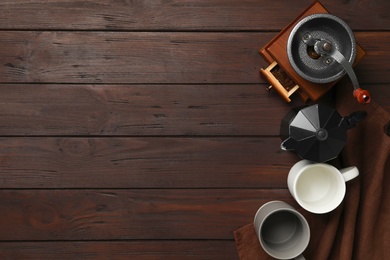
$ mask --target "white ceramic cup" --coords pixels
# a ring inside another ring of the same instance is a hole
[[[330,212],[340,205],[344,198],[346,191],[346,182],[358,176],[360,171],[354,166],[338,170],[338,169],[333,166],[325,163],[318,163],[306,160],[301,160],[294,165],[290,170],[288,175],[287,182],[289,190],[292,195],[301,207],[310,212],[320,214],[326,213]]]
[[[262,247],[270,256],[279,259],[295,259],[300,260],[305,259],[302,254],[309,242],[310,238],[310,231],[309,224],[303,216],[290,205],[282,201],[270,201],[261,206],[256,213],[254,220],[254,225],[257,236]]]

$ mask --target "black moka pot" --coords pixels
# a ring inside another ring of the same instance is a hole
[[[324,105],[316,104],[306,107],[293,109],[282,119],[280,131],[281,137],[283,141],[281,145],[281,150],[289,150],[297,152],[301,158],[317,162],[325,162],[337,157],[345,145],[347,138],[347,130],[355,127],[356,123],[366,117],[367,113],[360,111],[355,112],[343,118],[336,110]]]

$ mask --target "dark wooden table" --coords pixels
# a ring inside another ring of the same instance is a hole
[[[258,207],[267,201],[276,199],[292,201],[285,184],[289,168],[298,160],[296,154],[280,151],[279,124],[281,119],[299,100],[287,105],[275,92],[269,94],[264,90],[267,84],[259,74],[259,68],[268,66],[257,52],[285,26],[311,4],[310,0],[279,0],[272,1],[250,0],[176,0],[168,1],[144,0],[140,1],[120,0],[1,0],[0,8],[0,259],[34,258],[39,259],[238,259],[232,231],[251,222]],[[332,13],[346,21],[354,31],[358,41],[368,54],[355,69],[362,87],[370,89],[374,100],[390,111],[390,2],[386,0],[365,0],[351,1],[325,0],[321,3]]]

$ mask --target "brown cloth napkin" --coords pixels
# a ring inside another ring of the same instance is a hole
[[[347,183],[347,192],[343,203],[335,210],[327,214],[318,215],[305,212],[297,208],[308,220],[311,230],[311,240],[303,255],[308,259],[315,259],[366,260],[387,259],[390,255],[390,140],[388,134],[390,114],[374,101],[367,105],[360,105],[352,96],[352,86],[348,85],[344,80],[334,88],[336,109],[342,116],[346,116],[355,111],[364,110],[368,113],[367,117],[354,128],[348,131],[347,142],[342,152],[338,157],[336,164],[345,167],[354,165],[358,167],[360,173],[359,177]],[[241,260],[273,259],[261,248],[252,223],[234,231],[234,233],[238,254]]]

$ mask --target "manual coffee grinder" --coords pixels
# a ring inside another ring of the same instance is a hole
[[[271,85],[268,89],[274,88],[287,102],[290,102],[290,96],[296,92],[304,101],[310,100],[316,101],[328,91],[346,74],[348,75],[354,88],[352,92],[357,101],[362,104],[369,103],[371,99],[370,93],[366,90],[362,90],[352,67],[358,63],[366,54],[360,45],[356,43],[354,35],[352,31],[344,21],[328,12],[319,2],[315,2],[290,24],[275,37],[264,47],[260,50],[260,54],[271,64],[265,69],[261,69],[260,72],[268,80]]]

